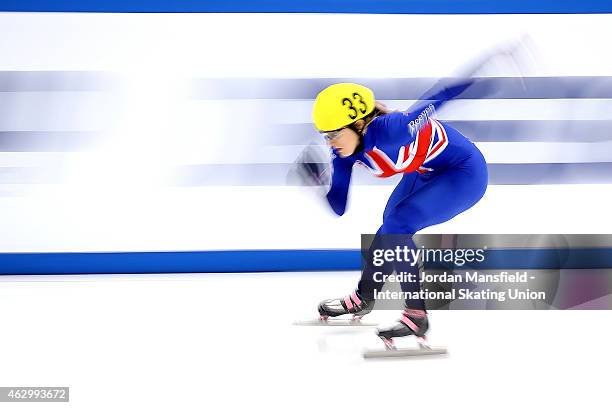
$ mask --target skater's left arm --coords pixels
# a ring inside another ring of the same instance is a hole
[[[345,212],[348,199],[348,194],[352,172],[352,168],[356,160],[351,156],[343,158],[339,156],[336,152],[332,152],[332,172],[330,186],[329,190],[326,195],[327,200],[331,208],[338,216],[342,216]]]

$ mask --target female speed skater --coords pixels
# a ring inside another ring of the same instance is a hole
[[[315,127],[325,138],[332,151],[330,188],[325,197],[333,210],[339,216],[345,212],[352,168],[357,163],[364,165],[377,177],[389,177],[400,174],[401,179],[390,196],[383,213],[382,223],[366,258],[371,257],[374,248],[393,247],[393,237],[400,233],[404,244],[416,249],[412,235],[429,226],[445,222],[473,207],[484,196],[488,182],[487,164],[483,155],[471,141],[454,128],[435,118],[435,113],[442,105],[458,96],[475,83],[475,79],[469,78],[492,57],[501,54],[497,51],[477,64],[465,77],[454,82],[442,81],[427,92],[406,111],[390,111],[376,99],[372,90],[356,83],[340,83],[329,86],[319,93],[314,103],[312,114]],[[317,308],[322,320],[350,313],[357,319],[373,310],[375,290],[380,290],[383,284],[374,281],[372,263],[366,259],[360,281],[353,293],[340,298],[322,301]],[[392,338],[415,335],[420,343],[424,341],[429,324],[424,300],[407,300],[400,320],[389,329],[378,329],[378,335],[389,349],[394,347]],[[415,293],[421,291],[417,278],[415,282],[402,282],[402,291]],[[321,182],[323,173],[312,166],[304,166],[310,177]],[[506,56],[512,56],[510,51],[501,51]],[[383,274],[394,273],[388,267]]]

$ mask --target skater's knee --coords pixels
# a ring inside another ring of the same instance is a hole
[[[381,234],[415,234],[418,230],[416,224],[409,223],[396,220],[387,220],[379,230]]]
[[[384,220],[380,231],[384,234],[414,234],[419,231],[422,227],[424,215],[416,206],[404,207],[401,211],[396,211],[390,212]]]

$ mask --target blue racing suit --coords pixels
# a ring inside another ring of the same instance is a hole
[[[474,82],[469,79],[450,85],[439,84],[427,93],[407,111],[384,114],[373,119],[367,126],[359,150],[350,156],[342,158],[334,152],[332,162],[332,173],[331,186],[327,196],[328,202],[336,214],[341,215],[345,212],[352,168],[355,163],[364,165],[379,177],[388,177],[401,174],[402,178],[389,198],[377,236],[389,234],[414,234],[426,227],[444,222],[469,209],[483,197],[488,183],[487,165],[482,154],[475,145],[458,131],[433,117],[436,109],[462,92]],[[375,289],[383,286],[372,283],[373,268],[366,263],[358,289],[359,295],[366,299],[373,299]],[[412,292],[419,290],[419,283],[402,283],[402,290]],[[424,310],[424,301],[407,302],[407,307]],[[408,245],[417,248],[410,237]],[[386,274],[394,272],[387,269]]]

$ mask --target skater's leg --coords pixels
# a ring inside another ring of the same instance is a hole
[[[478,156],[473,163],[468,163],[463,167],[449,170],[437,176],[430,181],[421,185],[418,189],[398,203],[388,211],[383,224],[379,231],[381,235],[396,234],[409,234],[406,243],[410,248],[417,249],[412,239],[412,234],[426,227],[447,221],[471,207],[480,200],[486,190],[487,182],[486,164]],[[414,292],[420,290],[420,286],[418,282],[402,282],[402,291],[407,292]],[[407,308],[424,310],[424,301],[407,301]],[[418,264],[411,267],[407,264],[401,264],[404,269],[400,272],[407,272],[418,276]]]
[[[474,159],[467,161],[462,167],[448,170],[432,179],[401,201],[388,212],[382,227],[379,231],[383,236],[387,234],[413,234],[426,227],[447,221],[471,207],[482,198],[486,189],[488,180],[486,164],[479,153]],[[420,299],[407,299],[404,313],[398,324],[386,330],[379,331],[379,335],[388,347],[392,345],[391,338],[413,334],[422,339],[428,328],[428,321],[424,301]],[[414,282],[402,282],[402,292],[416,292],[420,290],[420,284],[418,279]],[[414,265],[409,272],[418,276],[418,265]],[[414,242],[410,239],[414,249]]]
[[[357,292],[362,299],[373,300],[375,291],[380,291],[384,283],[383,279],[394,272],[394,265],[391,263],[385,263],[377,268],[374,263],[374,258],[376,251],[383,250],[389,248],[394,248],[394,239],[390,236],[385,237],[382,232],[382,225],[375,236],[368,249],[362,249],[362,274],[357,288]],[[393,211],[394,207],[406,197],[422,185],[422,180],[420,180],[418,173],[414,172],[404,175],[390,196],[384,211],[383,218],[383,223],[388,214]],[[380,273],[380,279],[374,280],[374,273]]]
[[[416,248],[411,236],[419,230],[428,226],[443,222],[466,210],[479,200],[485,192],[487,182],[486,165],[481,155],[478,160],[472,160],[463,167],[429,178],[419,177],[415,172],[405,175],[391,195],[383,216],[383,224],[376,235],[373,243],[364,256],[364,267],[358,289],[351,294],[342,298],[322,302],[318,308],[322,316],[337,316],[348,313],[363,314],[367,313],[373,308],[374,290],[380,290],[383,284],[382,280],[374,282],[373,273],[382,272],[383,277],[393,272],[393,266],[390,262],[379,268],[375,268],[373,263],[374,249],[394,248],[398,244]],[[418,301],[409,304],[404,316],[410,315],[416,319],[425,311],[424,302]],[[407,282],[401,286],[404,291],[420,291],[419,282],[411,283]],[[485,168],[474,170],[470,168],[475,164]],[[407,240],[405,234],[410,235]],[[397,234],[404,235],[398,238]]]

